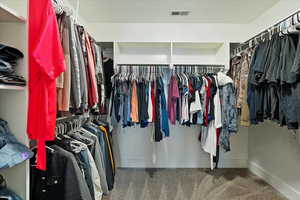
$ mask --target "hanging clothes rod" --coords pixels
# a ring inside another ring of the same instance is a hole
[[[116,64],[119,66],[170,66],[167,64]]]
[[[182,66],[183,67],[187,66],[202,67],[225,67],[225,65],[221,65],[207,64],[176,64],[172,66],[178,67]],[[116,64],[119,66],[139,66],[143,67],[143,66],[147,67],[158,66],[163,66],[167,67],[171,66],[167,64]]]
[[[205,65],[201,64],[175,64],[174,67],[190,67],[188,66],[197,67],[214,67],[218,68],[216,67],[223,68],[225,67],[225,65],[217,65],[209,64]]]
[[[284,23],[290,22],[290,20],[293,22],[288,25],[290,26],[297,25],[295,24],[294,23],[294,18],[296,15],[297,19],[299,25],[300,21],[299,13],[300,15],[300,10],[299,10],[294,13],[283,19],[274,25],[273,25],[267,29],[254,36],[243,43],[238,47],[234,50],[235,54],[239,53],[245,49],[251,46],[251,42],[256,40],[257,38],[261,38],[267,34],[269,36],[270,32],[272,34],[280,32],[282,31],[281,26]],[[288,27],[283,27],[286,28],[290,28]],[[276,31],[274,32],[272,33],[272,31]]]
[[[86,117],[86,119],[89,117],[82,115],[74,115],[70,116],[57,118],[57,121],[56,119],[57,124],[60,123],[68,122],[80,119],[85,119]]]

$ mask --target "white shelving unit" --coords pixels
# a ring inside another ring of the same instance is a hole
[[[7,85],[1,85],[0,83],[0,90],[25,90],[25,87],[21,86],[17,86]]]
[[[181,42],[177,42],[173,43],[173,51],[172,62],[175,66],[175,64],[224,64],[224,60],[222,63],[218,62],[217,58],[218,56],[219,51],[223,51],[222,50],[223,43],[201,43]]]
[[[171,58],[170,43],[164,42],[159,42],[155,43],[151,42],[144,42],[140,43],[132,42],[117,42],[115,46],[115,63],[118,64],[170,64],[171,60]]]
[[[0,1],[0,23],[26,23],[26,18],[18,14],[18,12],[11,8],[10,8],[2,3]]]
[[[223,43],[212,43],[190,42],[114,42],[114,55],[115,67],[119,64],[155,64],[171,65],[169,66],[184,64],[182,65],[194,64],[223,65],[228,66],[229,61],[227,57],[228,53],[227,44]]]
[[[21,1],[7,1],[3,4],[4,0],[0,4],[0,43],[17,48],[24,53],[24,58],[20,60],[16,69],[18,74],[24,76],[27,81],[28,79],[28,64],[27,60],[28,56],[27,54],[28,50],[27,23],[26,17],[21,16],[17,10],[20,9],[26,10],[27,0],[23,0]],[[6,120],[9,124],[11,131],[21,143],[28,145],[28,141],[26,133],[27,113],[27,98],[28,94],[26,87],[3,85],[0,84],[0,118]],[[8,169],[0,169],[0,174],[2,174],[6,180],[8,187],[19,195],[25,200],[29,200],[29,162],[27,161]]]

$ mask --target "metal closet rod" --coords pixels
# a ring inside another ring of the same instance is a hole
[[[116,64],[119,66],[170,66],[167,64]]]
[[[84,115],[70,115],[72,116],[61,117],[56,119],[56,122],[59,123],[69,122],[74,120],[86,118]]]
[[[176,64],[172,66],[184,66],[184,67],[188,66],[192,66],[207,67],[205,66],[210,67],[225,67],[225,65],[221,65],[207,64]],[[170,66],[170,64],[116,64],[119,66]]]
[[[271,26],[267,29],[266,29],[258,34],[249,39],[243,43],[237,48],[236,49],[242,48],[241,49],[245,46],[247,47],[248,45],[248,48],[250,44],[249,43],[253,40],[254,40],[259,37],[260,37],[264,34],[270,32],[267,30],[272,30],[278,26],[282,23],[288,21],[289,19],[294,17],[294,16],[299,14],[300,12],[300,10],[299,10],[294,13],[283,19],[274,25]]]
[[[174,67],[186,67],[190,66],[197,67],[225,67],[225,65],[220,65],[206,64],[175,64]]]

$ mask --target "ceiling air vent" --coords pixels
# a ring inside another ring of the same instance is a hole
[[[171,14],[171,16],[187,16],[191,13],[188,11],[172,11]]]

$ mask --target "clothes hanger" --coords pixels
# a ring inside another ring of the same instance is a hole
[[[300,28],[300,12],[298,12],[295,16],[297,22],[295,26],[297,27],[295,28]]]
[[[288,31],[287,21],[283,21],[285,22],[282,22],[282,27],[283,25],[282,30],[283,35],[288,35],[289,34]]]
[[[46,150],[47,149],[52,153],[53,153],[56,151],[50,147],[46,145],[45,148],[46,146]],[[37,145],[36,145],[31,148],[32,152],[34,149],[37,149]]]
[[[298,17],[296,17],[296,22],[293,15],[291,18],[291,22],[292,26],[287,29],[288,33],[291,34],[299,34],[299,29],[300,27],[295,26],[298,24],[299,24]]]

